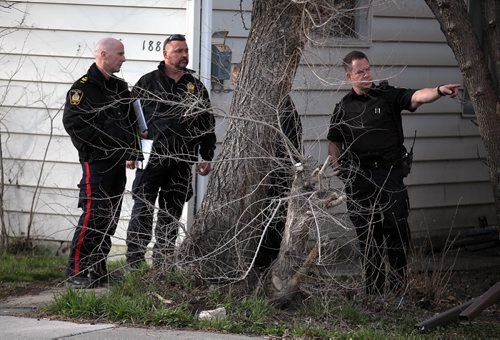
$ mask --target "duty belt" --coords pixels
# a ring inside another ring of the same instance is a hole
[[[392,161],[380,160],[372,160],[366,161],[360,160],[360,167],[363,168],[371,168],[376,169],[380,168],[384,169],[388,169],[392,167],[396,168],[404,166],[403,165],[403,160],[401,159],[399,160]]]

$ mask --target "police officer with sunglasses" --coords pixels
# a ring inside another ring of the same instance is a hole
[[[163,44],[163,54],[164,60],[160,62],[157,68],[141,77],[132,90],[134,97],[140,99],[147,124],[147,138],[153,141],[151,154],[147,166],[137,169],[133,187],[134,204],[127,232],[127,250],[126,257],[129,268],[137,268],[144,262],[147,246],[152,239],[155,202],[157,198],[159,207],[154,232],[156,241],[153,250],[153,267],[160,267],[168,265],[173,255],[179,227],[179,221],[184,205],[193,195],[192,182],[192,168],[196,163],[198,173],[204,177],[212,171],[210,162],[214,156],[216,138],[214,130],[215,120],[210,108],[209,93],[200,80],[194,76],[194,71],[187,68],[189,61],[189,52],[184,34],[175,34],[168,37]],[[130,160],[128,167],[133,169],[134,163]],[[197,162],[200,155],[201,161]]]

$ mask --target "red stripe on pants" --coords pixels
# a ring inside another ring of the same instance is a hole
[[[83,241],[88,224],[90,219],[92,202],[91,197],[90,172],[90,167],[88,162],[84,162],[85,168],[85,174],[86,196],[86,207],[84,221],[81,229],[76,248],[75,252],[74,261],[74,275],[78,275],[80,271],[80,254]]]

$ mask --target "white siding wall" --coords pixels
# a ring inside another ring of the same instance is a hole
[[[378,79],[389,79],[390,83],[397,86],[414,88],[429,87],[444,83],[462,83],[462,78],[454,56],[437,22],[423,0],[374,1],[369,43],[350,46],[307,46],[293,86],[293,97],[304,124],[305,150],[321,162],[325,159],[327,152],[326,136],[331,113],[335,104],[349,89],[344,77],[343,69],[338,67],[339,61],[352,49],[362,50],[368,55]],[[477,128],[469,119],[461,117],[461,105],[459,101],[447,98],[434,103],[422,106],[415,114],[404,113],[404,129],[407,146],[411,146],[415,129],[417,133],[414,151],[415,159],[413,171],[407,179],[412,210],[410,216],[411,229],[416,236],[425,235],[430,229],[435,234],[440,234],[452,226],[456,228],[478,226],[478,217],[486,216],[491,224],[495,222],[492,191],[489,182],[487,169],[478,158],[484,157],[485,153]],[[213,31],[229,30],[227,43],[233,51],[233,63],[240,62],[249,31],[243,26],[250,27],[251,1],[243,1],[243,12],[240,12],[239,1],[233,2],[214,0]],[[212,92],[213,104],[228,113],[232,92]],[[225,87],[231,87],[226,80]]]
[[[178,0],[161,1],[153,0],[130,1],[120,0],[77,1],[72,0],[14,2],[13,8],[0,10],[0,85],[2,89],[0,93],[1,135],[6,188],[4,203],[8,228],[12,234],[19,235],[26,233],[30,211],[34,212],[31,235],[45,239],[66,240],[71,239],[74,227],[81,212],[77,207],[77,186],[82,175],[77,154],[62,126],[62,110],[66,93],[74,81],[84,74],[94,60],[93,50],[96,41],[104,37],[110,36],[123,40],[127,61],[123,66],[121,76],[133,85],[141,75],[154,69],[162,57],[162,43],[166,36],[173,33],[185,33],[193,48],[198,38],[187,23],[194,18],[191,13],[194,1]],[[131,198],[127,195],[115,241],[122,243],[126,228],[126,219],[130,216]],[[127,188],[130,189],[134,173],[128,170]],[[150,40],[154,51],[148,50]]]

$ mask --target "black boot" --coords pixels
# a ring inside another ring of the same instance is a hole
[[[95,288],[96,284],[96,283],[92,281],[88,274],[77,274],[79,275],[75,275],[67,277],[66,282],[66,287],[76,289],[86,289]]]

